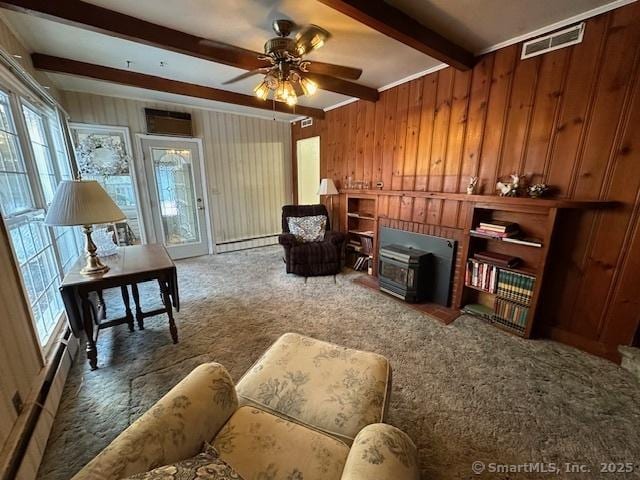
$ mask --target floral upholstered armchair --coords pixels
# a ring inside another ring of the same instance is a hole
[[[215,363],[200,365],[121,434],[75,476],[73,480],[113,480],[125,478],[162,478],[233,479],[256,480],[260,479],[305,480],[415,480],[419,478],[415,446],[407,435],[392,426],[380,423],[370,424],[359,431],[351,445],[310,426],[277,415],[254,406],[238,406],[238,396],[232,380],[224,367]],[[194,465],[210,448],[226,466],[222,468],[211,464],[200,467],[194,477],[178,476],[180,468],[169,464]],[[153,476],[141,473],[164,465],[169,465],[160,469],[162,476]]]

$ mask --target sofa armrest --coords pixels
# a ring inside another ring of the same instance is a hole
[[[380,423],[369,425],[362,429],[355,438],[347,459],[342,475],[341,480],[364,480],[368,479],[385,480],[419,480],[420,476],[417,459],[417,450],[411,439],[402,431],[390,425]]]
[[[334,244],[339,246],[340,244],[345,242],[347,237],[345,233],[337,231],[326,231],[324,239],[325,241],[329,241]]]
[[[237,408],[238,400],[233,381],[224,367],[216,363],[208,363],[197,367],[153,406],[123,432],[106,448],[73,477],[73,480],[115,480],[194,456],[202,450],[204,441],[210,442]]]
[[[296,238],[293,234],[289,233],[283,233],[278,236],[278,240],[279,244],[285,247],[291,247],[297,244],[298,242]]]

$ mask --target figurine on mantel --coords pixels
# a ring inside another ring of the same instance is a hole
[[[514,174],[510,176],[512,181],[507,183],[497,182],[497,188],[500,192],[500,196],[506,196],[513,197],[517,196],[520,185],[521,180],[523,180],[525,176],[523,175]]]
[[[468,195],[475,195],[479,178],[479,177],[475,176],[471,176],[469,180],[468,187],[467,185],[466,191]]]
[[[549,186],[547,184],[543,183],[539,183],[528,186],[527,191],[528,193],[531,198],[539,198],[546,194],[549,190]]]

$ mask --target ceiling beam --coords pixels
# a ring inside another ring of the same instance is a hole
[[[38,53],[33,53],[31,57],[35,68],[51,72],[75,75],[118,84],[216,101],[271,111],[275,110],[282,113],[308,116],[320,119],[324,118],[324,110],[297,105],[293,108],[282,102],[263,101],[253,96],[190,83],[183,82],[136,72],[87,63]]]
[[[247,70],[254,70],[265,66],[265,62],[257,58],[263,54],[246,49],[200,37],[156,24],[79,0],[0,0],[1,7],[64,24],[147,45]],[[319,88],[342,94],[375,101],[379,96],[376,89],[337,78]],[[332,65],[313,61],[309,67],[312,72],[322,74],[337,67]],[[339,67],[341,74],[348,78],[358,79],[360,70],[347,67]]]
[[[455,44],[439,34],[428,28],[400,10],[382,0],[318,0],[322,3],[368,26],[373,29],[460,70],[467,70],[473,67],[475,62],[473,54],[462,47]]]

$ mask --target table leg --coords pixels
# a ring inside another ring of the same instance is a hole
[[[126,318],[127,322],[130,332],[134,332],[134,318],[130,306],[130,300],[127,285],[122,285],[121,290],[123,302],[125,306],[126,312]]]
[[[163,300],[164,305],[169,319],[169,323],[170,333],[174,344],[178,343],[178,334],[177,329],[173,315],[172,303],[170,296],[168,283],[163,280],[158,280]]]
[[[105,319],[107,315],[106,303],[105,303],[102,290],[99,290],[95,293],[97,293],[98,301],[98,306],[100,314],[100,319]]]
[[[87,343],[86,350],[88,359],[92,370],[97,369],[97,349],[94,338],[93,307],[88,297],[88,292],[80,292],[79,294],[82,306],[82,319],[83,325],[87,339]]]
[[[141,330],[144,330],[144,321],[143,314],[142,310],[140,306],[140,300],[138,288],[136,283],[132,283],[132,292],[134,300],[136,312],[136,320],[138,324],[138,328]]]

